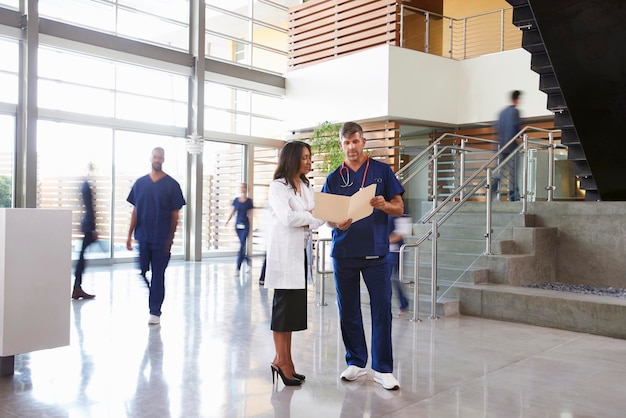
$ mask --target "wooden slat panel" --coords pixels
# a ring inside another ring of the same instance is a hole
[[[396,8],[379,1],[367,2],[368,4],[359,5],[360,2],[354,1],[342,8],[330,9],[328,14],[320,14],[312,16],[306,19],[301,19],[295,22],[291,22],[290,34],[297,35],[317,28],[326,27],[338,29],[347,27],[351,24],[357,24],[364,21],[372,19],[372,16],[376,17],[390,13],[395,12]]]
[[[399,25],[399,4],[394,0],[319,0],[309,2],[290,8],[289,51],[289,66],[292,67],[324,61],[335,57],[387,43],[398,45],[400,40]]]
[[[297,50],[309,46],[322,43],[333,40],[336,38],[367,30],[371,28],[385,26],[391,24],[395,24],[396,17],[394,15],[384,14],[386,15],[362,23],[350,26],[337,32],[333,31],[324,34],[321,30],[312,31],[307,33],[315,36],[306,37],[302,36],[290,39],[289,51]],[[296,39],[298,38],[303,40]]]
[[[296,57],[291,57],[289,64],[293,66],[315,60],[331,56],[335,56],[344,54],[358,50],[369,48],[378,45],[382,45],[387,43],[390,41],[395,41],[397,36],[395,32],[392,32],[387,34],[383,34],[375,37],[348,44],[341,47],[320,52],[314,54]]]
[[[322,43],[317,43],[307,47],[297,48],[289,52],[288,56],[290,57],[297,54],[304,55],[310,55],[320,51],[328,51],[333,52],[339,47],[346,45],[350,45],[361,40],[375,37],[381,34],[381,28],[377,27],[348,35],[342,35],[331,39]],[[391,31],[395,30],[395,25],[390,27]],[[390,31],[386,29],[383,33]]]

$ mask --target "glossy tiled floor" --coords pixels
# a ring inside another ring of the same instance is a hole
[[[468,317],[457,317],[414,323],[404,319],[394,319],[395,374],[401,384],[400,391],[387,391],[374,383],[371,374],[352,383],[342,382],[338,377],[345,366],[343,346],[338,330],[337,308],[332,298],[325,307],[317,307],[315,293],[309,288],[309,330],[293,334],[296,369],[307,376],[306,383],[296,389],[272,384],[270,366],[274,351],[269,325],[271,292],[257,285],[259,259],[252,272],[234,276],[234,261],[221,259],[194,263],[172,262],[167,272],[166,295],[161,326],[147,326],[147,292],[133,265],[88,268],[83,288],[97,294],[96,300],[71,301],[68,281],[68,304],[72,305],[71,344],[65,347],[15,356],[15,376],[0,378],[0,417],[428,417],[622,417],[626,408],[626,341],[590,335]]]

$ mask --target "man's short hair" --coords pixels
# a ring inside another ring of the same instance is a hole
[[[340,132],[340,136],[339,140],[341,141],[343,138],[347,138],[356,133],[359,133],[362,138],[363,136],[363,130],[361,126],[355,122],[345,122],[341,127]]]
[[[521,91],[518,90],[514,90],[511,94],[511,98],[513,101],[517,101],[521,95]]]

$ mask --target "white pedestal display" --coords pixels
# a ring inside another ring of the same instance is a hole
[[[69,345],[70,335],[70,308],[71,250],[72,214],[70,210],[42,209],[0,209],[0,358],[33,351]],[[3,374],[7,374],[6,367],[3,367]],[[12,356],[8,363],[13,364]]]

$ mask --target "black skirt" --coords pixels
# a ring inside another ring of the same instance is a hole
[[[271,331],[285,332],[298,331],[307,329],[307,300],[306,277],[307,259],[305,250],[303,278],[305,289],[274,289],[271,323]]]

